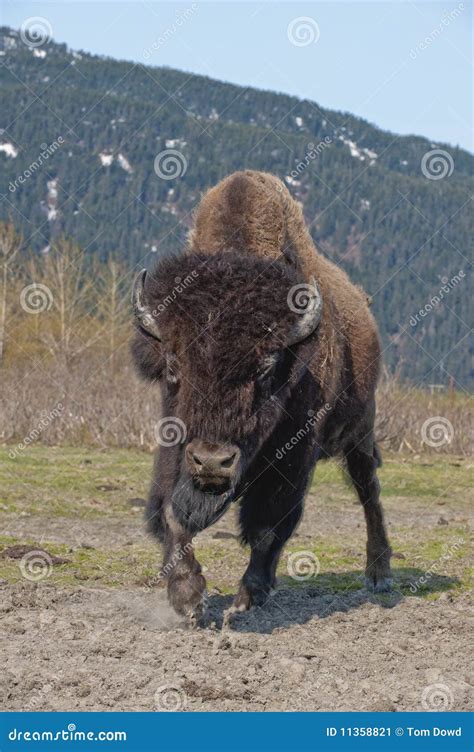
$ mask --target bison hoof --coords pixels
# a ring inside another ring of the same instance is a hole
[[[270,588],[256,587],[252,587],[247,584],[241,583],[241,585],[234,602],[233,607],[235,612],[247,611],[254,606],[263,606],[266,602],[272,593]]]
[[[205,591],[206,583],[204,577],[200,574],[185,577],[173,578],[168,581],[168,597],[170,604],[177,613],[187,618],[192,625],[196,625],[204,613],[205,599]]]
[[[188,625],[192,629],[198,628],[206,610],[206,594],[204,593],[201,603],[197,606],[191,610],[186,613],[186,617]]]
[[[372,592],[379,593],[388,592],[392,591],[393,583],[393,579],[391,576],[378,578],[373,576],[365,576],[365,582],[366,588]]]

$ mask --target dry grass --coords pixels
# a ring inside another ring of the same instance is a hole
[[[66,367],[54,361],[39,361],[34,367],[19,364],[0,370],[0,442],[11,445],[13,451],[23,451],[18,445],[38,442],[48,445],[153,448],[155,444],[154,427],[160,416],[160,399],[157,387],[140,382],[130,365],[127,350],[123,347],[123,364],[116,368],[112,376],[110,362],[100,362],[94,357],[84,358],[73,367]],[[450,453],[466,456],[472,453],[472,406],[468,395],[457,393],[431,395],[427,392],[402,385],[396,380],[385,378],[380,385],[378,396],[377,437],[385,450],[407,453]]]
[[[160,397],[158,387],[140,382],[131,366],[128,344],[131,331],[129,298],[132,270],[112,258],[102,263],[95,259],[86,264],[85,254],[73,243],[61,238],[46,257],[25,256],[20,263],[17,251],[22,242],[11,228],[0,223],[0,254],[3,265],[3,283],[0,288],[0,442],[11,446],[11,453],[21,453],[25,447],[38,442],[46,445],[153,448],[155,444],[154,429],[160,417]],[[468,394],[451,392],[434,395],[402,385],[398,379],[386,375],[380,385],[378,395],[377,437],[385,450],[415,454],[422,452],[451,453],[466,456],[473,452],[472,411]]]

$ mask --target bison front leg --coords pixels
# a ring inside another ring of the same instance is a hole
[[[206,581],[201,572],[201,567],[194,554],[192,534],[181,526],[174,517],[171,506],[165,504],[163,516],[165,522],[164,541],[163,539],[164,556],[161,575],[167,582],[168,599],[175,612],[186,617],[194,627],[203,614],[205,601]]]
[[[386,533],[383,516],[383,510],[379,499],[380,487],[376,472],[379,461],[378,451],[372,437],[368,436],[361,444],[354,447],[346,453],[346,460],[352,481],[364,510],[367,529],[367,546],[366,583],[367,587],[375,592],[383,592],[390,591],[392,587],[392,576],[390,564],[391,550]]]
[[[250,562],[241,581],[239,590],[234,603],[234,610],[244,611],[255,605],[263,606],[276,584],[276,570],[283,547],[292,534],[300,519],[303,509],[304,487],[296,487],[289,481],[285,481],[277,488],[273,488],[264,482],[255,484],[243,499],[240,517],[243,540],[251,545]],[[269,473],[268,480],[272,477]]]
[[[192,532],[184,528],[174,513],[171,499],[174,486],[174,469],[177,462],[179,447],[165,448],[161,447],[155,458],[154,474],[146,512],[147,528],[158,540],[163,547],[163,560],[160,577],[167,582],[168,598],[171,605],[178,614],[185,616],[195,625],[203,613],[205,596],[206,582],[202,574],[200,565],[194,556]]]

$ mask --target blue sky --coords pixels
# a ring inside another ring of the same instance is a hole
[[[134,2],[25,2],[4,0],[2,22],[18,28],[25,19],[35,16],[46,18],[52,28],[54,39],[73,48],[158,66],[165,65],[244,85],[284,92],[312,100],[325,107],[355,113],[385,129],[398,133],[423,135],[438,143],[458,144],[472,151],[472,6],[468,0],[443,3],[423,2],[253,2],[198,2],[168,3],[138,0]]]

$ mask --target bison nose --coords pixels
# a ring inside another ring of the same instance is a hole
[[[195,439],[189,443],[186,449],[186,458],[189,469],[192,475],[203,477],[226,478],[232,478],[235,474],[240,456],[240,450],[235,445],[218,445]]]

